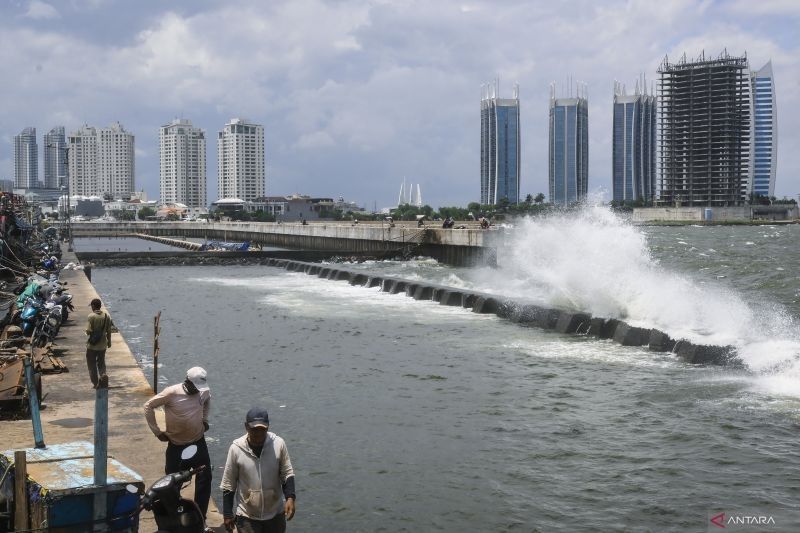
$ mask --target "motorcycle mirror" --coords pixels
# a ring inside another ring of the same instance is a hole
[[[182,451],[181,455],[181,459],[183,460],[187,460],[192,458],[197,452],[197,446],[193,444],[193,445],[188,446]]]
[[[128,484],[127,486],[126,484],[126,491],[132,494],[138,494],[139,492],[139,488],[132,484]]]

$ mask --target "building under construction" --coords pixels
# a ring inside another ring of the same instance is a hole
[[[706,59],[704,55],[693,61],[688,61],[685,55],[675,64],[665,58],[658,70],[660,77],[659,88],[660,112],[660,203],[668,205],[709,206],[728,206],[746,203],[751,181],[751,84],[747,57],[730,57],[726,51],[714,59]]]

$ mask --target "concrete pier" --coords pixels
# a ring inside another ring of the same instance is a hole
[[[88,302],[99,296],[82,271],[62,271],[61,279],[68,282],[67,288],[72,295],[75,309],[61,329],[54,348],[69,369],[67,373],[43,375],[43,408],[41,415],[45,445],[50,445],[67,442],[91,440],[95,402],[95,392],[90,381],[85,358],[86,342],[85,327],[90,310]],[[109,377],[108,406],[109,411],[108,454],[141,475],[148,487],[157,479],[163,476],[165,444],[156,439],[145,422],[142,406],[152,395],[151,387],[121,334],[112,333],[112,345],[106,355],[107,373]],[[1,421],[3,448],[33,448],[34,440],[30,420]],[[208,518],[209,525],[223,532],[222,519],[212,501]],[[152,531],[156,529],[151,513],[144,511],[141,516],[141,531]],[[64,253],[64,263],[77,259],[70,253]]]
[[[264,246],[273,246],[309,250],[334,250],[343,255],[354,253],[391,254],[407,256],[422,255],[432,257],[443,263],[461,266],[496,263],[497,243],[504,237],[501,230],[463,229],[445,229],[430,226],[419,228],[413,223],[379,224],[355,224],[319,222],[307,224],[285,224],[254,222],[117,222],[111,223],[89,222],[83,223],[77,222],[72,225],[74,237],[124,237],[135,233],[163,237],[172,237],[176,236],[241,242],[246,241]]]

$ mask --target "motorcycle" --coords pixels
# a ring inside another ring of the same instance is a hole
[[[205,467],[203,466],[166,475],[154,482],[146,492],[140,496],[140,503],[134,515],[140,514],[143,510],[152,511],[158,528],[158,532],[165,533],[201,533],[205,531],[205,522],[200,508],[193,500],[182,498],[181,491],[183,487],[194,475]],[[185,448],[181,455],[182,462],[191,458],[197,453],[197,446],[192,445]],[[138,487],[129,484],[126,488],[131,494],[139,494]]]

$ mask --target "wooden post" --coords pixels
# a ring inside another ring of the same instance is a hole
[[[160,320],[161,312],[160,310],[154,318],[154,330],[153,353],[153,390],[154,394],[158,394],[158,357],[160,349],[159,345],[160,325]]]
[[[27,490],[27,475],[26,452],[22,450],[14,452],[14,473],[15,477],[14,490],[14,500],[15,504],[14,517],[14,524],[15,530],[25,530],[29,529],[29,520]]]

